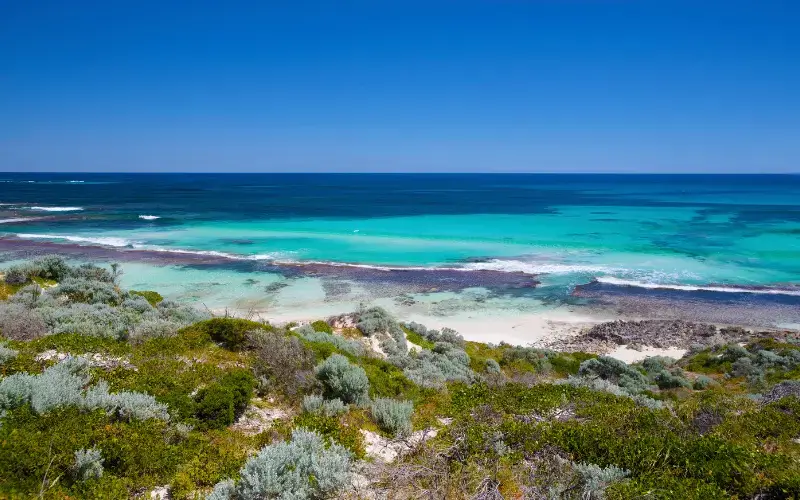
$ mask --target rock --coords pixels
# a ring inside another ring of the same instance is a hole
[[[427,440],[437,436],[438,430],[436,429],[431,428],[415,432],[406,438],[394,439],[386,438],[377,433],[362,429],[360,431],[364,437],[365,449],[367,455],[377,460],[387,463],[394,461],[397,457],[412,450]]]
[[[138,369],[126,359],[122,357],[118,357],[110,356],[98,353],[87,353],[74,356],[67,352],[61,352],[51,349],[38,354],[35,358],[36,361],[41,362],[53,361],[60,362],[69,357],[81,358],[86,360],[90,366],[104,369],[109,371],[119,367],[135,371]]]
[[[151,490],[148,497],[152,500],[169,500],[170,498],[168,486],[161,486]]]
[[[762,403],[767,404],[774,402],[786,397],[794,396],[800,399],[800,380],[788,380],[779,383],[772,387],[772,389],[763,396]]]
[[[274,420],[286,418],[289,416],[289,412],[282,408],[278,407],[263,407],[259,405],[265,402],[259,398],[254,398],[252,402],[247,408],[242,415],[231,427],[232,430],[236,430],[248,435],[256,435],[270,428]]]

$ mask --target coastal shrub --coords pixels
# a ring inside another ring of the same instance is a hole
[[[196,405],[195,416],[202,422],[204,427],[214,429],[219,429],[224,428],[230,425],[234,422],[234,398],[231,390],[227,387],[218,384],[214,384],[210,386],[200,389],[195,397]]]
[[[119,307],[141,314],[153,311],[153,307],[145,298],[138,295],[128,294],[123,300]]]
[[[213,341],[230,350],[237,350],[243,348],[247,342],[248,332],[255,330],[269,330],[268,325],[244,319],[243,318],[214,318],[197,323],[192,327],[208,334]]]
[[[373,419],[378,424],[380,428],[396,436],[406,436],[412,431],[411,418],[413,411],[413,403],[410,401],[399,401],[387,398],[378,398],[372,402],[370,408]]]
[[[26,267],[22,266],[14,266],[5,270],[4,279],[5,283],[12,285],[22,285],[29,281],[30,277],[30,269]]]
[[[653,379],[660,389],[671,389],[681,387],[691,388],[692,384],[679,372],[671,372],[665,369],[663,369],[654,375]]]
[[[97,281],[111,284],[115,283],[114,275],[107,269],[90,263],[86,263],[75,267],[71,267],[67,273],[69,277],[82,280]],[[119,268],[119,264],[111,264],[111,266],[117,269]],[[61,279],[67,279],[65,277]]]
[[[302,407],[303,411],[311,413],[315,413],[321,409],[324,402],[324,397],[320,395],[314,394],[306,395],[303,400]]]
[[[311,389],[316,384],[313,372],[315,358],[313,353],[305,347],[301,343],[296,337],[287,337],[279,333],[262,331],[253,331],[248,334],[248,344],[254,355],[253,367],[256,375],[262,385],[278,390],[289,396],[293,396]]]
[[[338,354],[333,354],[315,368],[316,377],[322,382],[331,398],[338,398],[347,403],[361,405],[368,401],[369,381],[365,371],[362,367],[351,364],[346,357]]]
[[[378,333],[389,333],[392,326],[397,324],[393,318],[385,309],[376,306],[358,311],[358,320],[356,327],[366,336],[372,336]]]
[[[492,374],[498,374],[502,373],[501,368],[499,364],[495,359],[490,358],[486,360],[486,372]]]
[[[669,357],[659,356],[651,356],[653,357],[648,357],[640,363],[648,374],[657,374],[664,370],[666,370],[675,365],[677,360]]]
[[[33,260],[30,265],[34,275],[41,278],[52,280],[60,282],[68,277],[72,274],[72,269],[63,258],[57,255],[48,255]]]
[[[201,311],[193,307],[181,305],[175,302],[167,300],[164,300],[156,305],[156,311],[161,318],[186,326],[199,323],[209,318],[209,314]]]
[[[196,405],[195,415],[207,428],[218,429],[229,426],[244,413],[252,396],[255,380],[247,370],[236,370],[225,374],[217,381],[199,390],[195,397]]]
[[[26,341],[32,340],[40,337],[46,335],[48,329],[43,317],[39,312],[19,304],[9,303],[2,303],[0,306],[0,333],[6,338],[11,340]]]
[[[755,365],[749,357],[740,357],[732,364],[729,376],[733,378],[744,377],[749,380],[753,380],[763,378],[764,372],[762,368]]]
[[[365,353],[365,348],[363,344],[355,340],[351,340],[335,335],[321,331],[314,330],[311,326],[305,325],[294,330],[294,332],[310,342],[317,342],[328,343],[340,350],[356,356],[363,356]]]
[[[330,417],[339,415],[346,412],[349,408],[339,399],[326,400],[320,395],[306,395],[303,400],[302,407],[303,411],[310,413],[319,413]]]
[[[115,305],[121,303],[121,296],[112,283],[70,277],[61,282],[54,292],[56,297],[66,297],[72,302],[78,302],[92,304],[102,304]]]
[[[743,347],[737,344],[726,345],[719,358],[724,361],[734,362],[741,358],[749,357],[750,353]]]
[[[717,385],[716,381],[712,378],[705,375],[700,375],[694,380],[693,384],[693,388],[697,390],[703,390],[708,388],[714,385]]]
[[[166,405],[159,403],[150,395],[133,392],[110,393],[107,384],[102,380],[85,390],[91,380],[87,362],[81,358],[67,358],[59,363],[47,368],[40,374],[16,373],[0,380],[0,410],[11,410],[28,404],[35,413],[42,414],[61,407],[76,407],[89,411],[100,409],[120,420],[143,420],[154,418],[167,421],[169,417]]]
[[[510,365],[522,361],[529,364],[536,373],[548,373],[552,370],[552,366],[548,358],[550,351],[539,349],[514,346],[503,351],[502,359],[503,365]]]
[[[580,364],[579,375],[583,377],[597,377],[616,384],[624,390],[632,394],[640,393],[648,389],[649,384],[646,378],[641,372],[621,361],[607,356],[600,356],[600,357],[587,360]]]
[[[102,477],[103,473],[103,461],[100,448],[93,448],[87,449],[83,448],[76,451],[73,465],[70,472],[75,480],[81,481],[85,481],[89,479]]]
[[[5,342],[0,342],[0,366],[8,362],[17,357],[19,353],[18,351],[13,349],[9,348]]]
[[[140,342],[154,338],[164,338],[174,336],[182,325],[168,320],[155,317],[156,318],[148,318],[141,321],[130,326],[128,330],[128,339],[134,342]]]
[[[321,332],[330,334],[334,333],[332,327],[326,322],[322,320],[318,320],[311,323],[310,325],[313,329],[313,330],[317,332]]]
[[[56,334],[65,333],[75,333],[90,336],[121,339],[126,337],[130,324],[136,319],[126,316],[107,304],[102,303],[92,304],[79,303],[62,306],[45,306],[37,309],[52,332]]]
[[[237,482],[226,481],[216,486],[211,498],[222,500],[255,500],[263,498],[314,499],[332,497],[349,482],[351,475],[351,453],[336,443],[328,443],[317,433],[303,429],[297,429],[292,432],[292,440],[267,446],[246,462],[239,474],[240,478]]]
[[[135,296],[140,296],[146,300],[150,305],[154,307],[164,300],[163,296],[161,296],[158,292],[152,291],[144,291],[130,290],[128,293]]]
[[[439,389],[443,387],[447,380],[439,368],[428,360],[419,360],[413,364],[414,365],[403,370],[406,377],[418,386],[426,388]]]
[[[574,465],[574,470],[580,479],[582,493],[580,498],[587,499],[600,499],[604,498],[605,492],[608,487],[614,483],[624,479],[630,475],[630,471],[611,465],[604,468],[594,464],[578,463]]]

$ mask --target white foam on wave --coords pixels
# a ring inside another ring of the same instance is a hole
[[[27,209],[39,211],[54,212],[79,211],[84,209],[81,207],[50,207],[36,206],[32,206]]]
[[[622,279],[609,276],[595,278],[597,282],[620,286],[626,286],[650,289],[670,289],[684,291],[706,291],[730,293],[747,293],[760,294],[781,295],[800,296],[800,290],[791,290],[776,288],[746,288],[733,286],[703,285],[687,285],[656,283]]]
[[[75,243],[80,243],[119,248],[127,248],[146,251],[179,254],[201,255],[219,257],[235,260],[273,260],[274,256],[265,254],[240,255],[217,251],[196,250],[169,248],[144,244],[126,239],[117,237],[89,237],[70,235],[52,234],[18,233],[16,236],[23,239],[38,239],[63,240]]]
[[[64,240],[77,243],[86,243],[116,247],[129,247],[134,244],[130,241],[122,238],[114,237],[86,237],[69,235],[49,234],[39,234],[19,233],[15,236],[25,239],[47,239]]]
[[[160,216],[150,215],[139,215],[138,217],[139,219],[148,220],[154,220],[162,218]]]
[[[25,217],[19,218],[20,217],[16,218],[0,219],[0,224],[6,223],[10,223],[23,222],[43,219],[46,217]]]
[[[586,264],[567,264],[507,259],[494,259],[482,262],[467,263],[461,267],[466,270],[486,270],[506,272],[513,272],[531,274],[559,274],[582,273],[609,273],[618,272],[619,270],[602,266]]]

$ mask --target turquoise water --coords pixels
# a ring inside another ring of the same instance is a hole
[[[0,199],[0,225],[9,259],[23,241],[28,249],[51,243],[91,259],[99,248],[116,251],[123,260],[139,261],[136,276],[128,278],[135,286],[167,287],[178,297],[204,297],[215,305],[254,304],[259,308],[285,304],[333,308],[412,292],[420,304],[422,285],[410,288],[391,277],[354,275],[350,265],[378,271],[393,269],[488,271],[535,276],[541,283],[535,291],[526,291],[531,311],[545,303],[576,304],[575,288],[593,282],[619,287],[741,294],[753,292],[800,296],[800,176],[618,176],[412,175],[400,176],[348,175],[213,175],[153,176],[71,174],[67,176],[7,174]],[[317,270],[297,276],[297,264],[324,264],[324,279],[349,281],[349,293],[337,295],[321,285]],[[503,285],[470,282],[462,288],[482,288],[501,294]],[[212,259],[200,267],[186,258]],[[510,292],[519,310],[519,291]],[[282,271],[282,265],[293,269],[293,276]]]

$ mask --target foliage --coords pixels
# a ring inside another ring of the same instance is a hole
[[[260,498],[309,499],[330,497],[348,483],[351,473],[351,454],[338,444],[333,443],[328,446],[319,434],[302,429],[298,429],[293,432],[291,441],[269,445],[248,461],[240,472],[240,479],[234,483],[226,482],[216,487],[212,498],[220,499],[255,500]]]
[[[154,307],[164,300],[162,296],[158,292],[152,291],[142,291],[130,290],[129,294],[143,297],[150,305]]]
[[[630,394],[635,394],[640,393],[648,389],[649,384],[647,379],[641,372],[619,360],[605,356],[586,360],[580,365],[579,374],[581,377],[588,378],[594,377],[599,378],[617,385]]]
[[[248,340],[248,332],[256,330],[273,330],[269,325],[244,319],[224,317],[225,318],[213,318],[193,325],[194,329],[208,334],[213,341],[228,349],[235,350],[243,348]]]
[[[18,351],[7,347],[5,342],[0,342],[0,366],[8,362],[17,357],[19,353]]]
[[[220,429],[232,424],[237,418],[243,414],[252,396],[255,381],[250,372],[243,370],[235,370],[225,374],[217,381],[199,390],[195,398],[196,406],[195,414],[205,428]]]
[[[317,332],[321,332],[331,334],[334,332],[330,325],[326,322],[322,320],[318,320],[311,323],[310,325],[313,330]]]
[[[486,360],[486,372],[492,374],[498,374],[502,373],[501,368],[499,364],[496,360],[490,358]]]
[[[336,416],[346,412],[349,408],[339,399],[325,400],[321,395],[308,395],[304,397],[302,405],[303,411],[310,413],[321,413],[326,416]]]
[[[287,337],[277,332],[253,331],[248,335],[250,348],[254,354],[254,371],[264,388],[277,390],[287,395],[292,396],[309,390],[314,387],[315,382],[313,371],[315,357],[311,351],[302,345],[296,337]]]
[[[395,436],[404,436],[409,435],[412,429],[411,420],[411,416],[413,412],[413,403],[409,401],[399,401],[392,399],[384,398],[380,398],[373,401],[370,408],[372,416],[376,423],[384,430]]]
[[[294,329],[294,332],[309,342],[324,343],[329,343],[339,350],[350,354],[354,356],[363,356],[366,352],[363,344],[355,340],[350,340],[330,333],[326,333],[322,331],[315,330],[310,326],[307,325]]]
[[[316,377],[322,382],[331,398],[338,398],[347,403],[361,405],[367,402],[369,389],[369,380],[364,369],[359,366],[351,364],[346,357],[335,353],[315,368]]]
[[[74,478],[81,481],[85,481],[92,478],[100,478],[103,474],[103,460],[101,454],[101,450],[97,448],[87,449],[83,448],[75,452],[75,458],[71,472]]]

